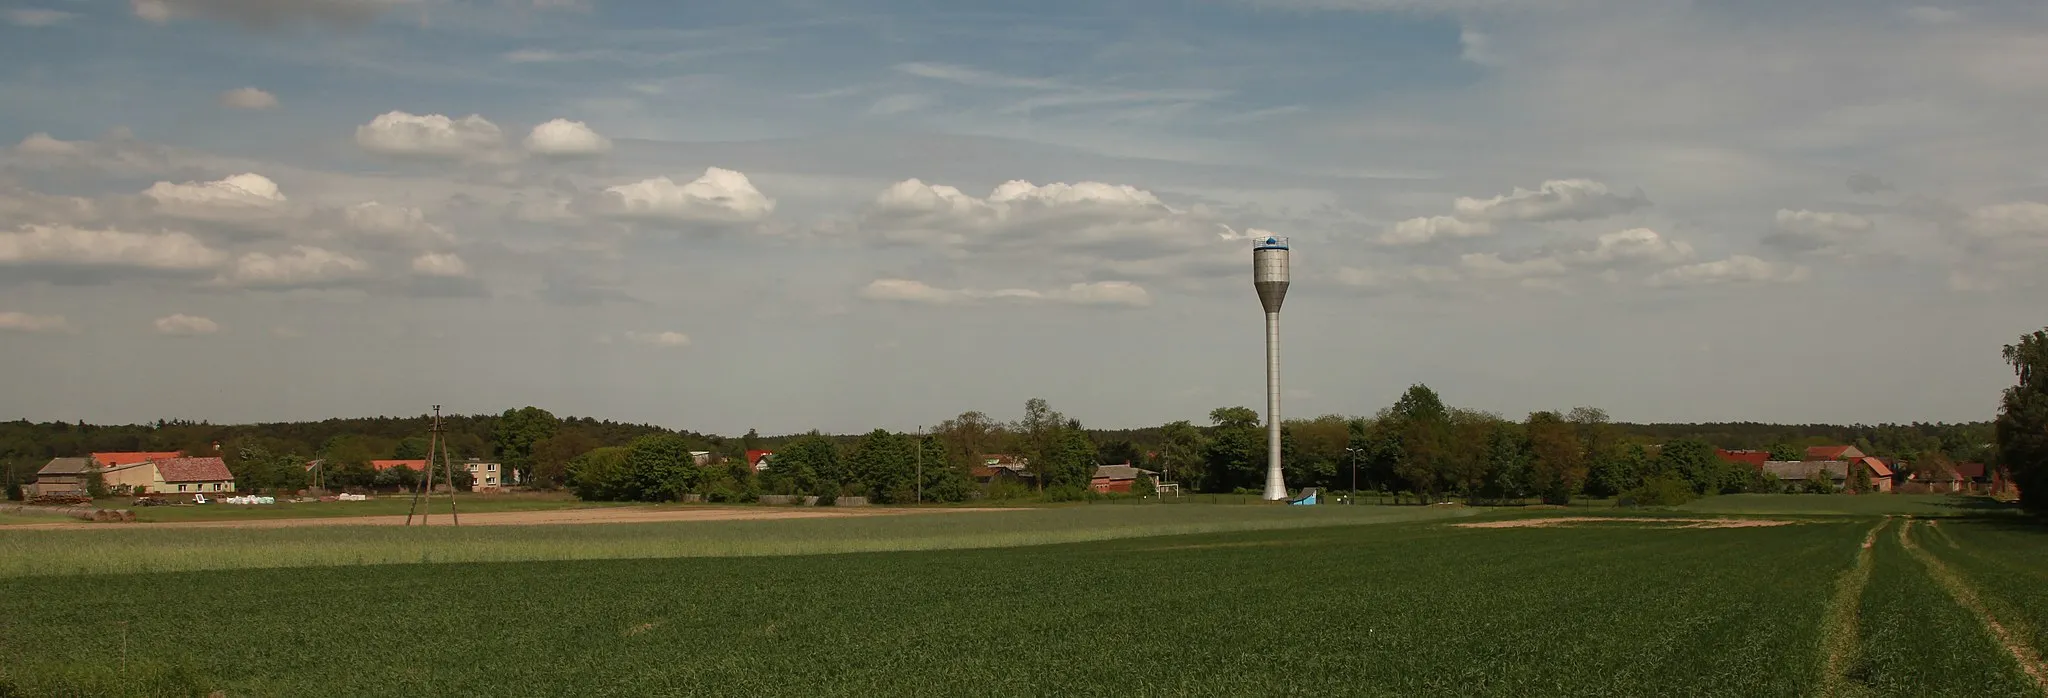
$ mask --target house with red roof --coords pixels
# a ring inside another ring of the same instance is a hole
[[[182,452],[174,451],[168,452],[95,452],[90,454],[95,466],[102,468],[111,468],[128,465],[133,465],[150,461],[177,458],[182,456]]]
[[[1805,461],[1846,461],[1860,459],[1868,456],[1853,445],[1832,445],[1830,446],[1814,446],[1806,449]]]
[[[772,451],[764,450],[749,450],[745,452],[745,461],[757,472],[768,470],[770,458],[774,455]]]
[[[1717,449],[1716,454],[1726,462],[1748,465],[1755,469],[1761,469],[1766,462],[1770,460],[1768,451],[1756,450],[1737,450]]]
[[[153,462],[158,476],[159,487],[153,487],[151,491],[167,494],[198,493],[233,493],[235,489],[234,477],[220,457],[200,458],[173,458]]]
[[[368,461],[373,471],[379,472],[396,467],[406,467],[416,472],[424,470],[427,466],[427,459],[385,459]]]

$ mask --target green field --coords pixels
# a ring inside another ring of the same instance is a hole
[[[1862,495],[1820,494],[1737,494],[1703,498],[1674,508],[1678,512],[1729,515],[1835,515],[1858,516],[1907,515],[1922,517],[1977,516],[2017,513],[2016,507],[1983,497],[1935,494],[1913,495],[1875,494]]]
[[[1477,529],[1451,523],[1578,514],[1584,511],[1503,512],[1452,507],[1193,506],[1089,506],[840,519],[455,529],[332,527],[264,530],[0,531],[0,642],[0,694],[56,695],[59,683],[137,695],[186,686],[238,695],[1222,695],[1319,694],[1410,696],[2042,696],[2006,646],[2048,647],[2048,535],[2010,516],[1926,520],[1849,515],[1815,516],[1777,527],[1686,529],[1649,524]],[[79,547],[116,559],[180,545],[187,571],[78,574],[19,562]],[[482,548],[509,561],[379,565],[316,553],[354,547],[398,556]],[[547,560],[591,547],[614,559]]]

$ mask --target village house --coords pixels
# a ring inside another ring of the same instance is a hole
[[[1097,492],[1112,493],[1130,493],[1141,478],[1150,483],[1155,489],[1159,483],[1159,473],[1135,467],[1126,463],[1113,465],[1099,465],[1091,480],[1091,489]]]
[[[1769,459],[1769,452],[1760,450],[1735,450],[1717,449],[1717,455],[1724,460],[1729,462],[1745,464],[1760,470]]]
[[[1853,445],[1833,445],[1831,446],[1814,446],[1806,449],[1805,461],[1851,461],[1868,456]]]
[[[474,458],[465,460],[464,468],[471,475],[471,491],[494,491],[517,483],[517,474],[515,470],[502,467],[502,463]]]
[[[1861,469],[1869,476],[1871,492],[1892,492],[1893,471],[1879,459],[1867,457],[1858,457],[1850,460],[1765,461],[1763,471],[1774,476],[1782,483],[1804,485],[1810,481],[1824,480],[1836,491],[1842,490],[1847,484],[1853,469]]]
[[[999,481],[1006,481],[1027,485],[1036,484],[1036,475],[1029,470],[1026,460],[1020,457],[1006,454],[987,454],[982,457],[982,461],[971,468],[970,474],[980,485],[989,485]]]
[[[383,459],[368,461],[372,471],[380,472],[397,467],[404,467],[416,472],[423,471],[427,466],[428,461],[424,459]]]
[[[85,457],[55,458],[37,471],[35,482],[25,487],[25,493],[29,496],[35,496],[65,494],[84,494],[87,488],[86,474],[94,468],[92,459]]]
[[[767,471],[770,459],[774,455],[772,451],[764,450],[749,450],[745,452],[745,459],[755,472]]]

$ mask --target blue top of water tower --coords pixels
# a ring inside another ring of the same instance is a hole
[[[1289,250],[1287,238],[1272,236],[1261,239],[1255,240],[1255,250],[1265,250],[1269,249],[1278,250]]]

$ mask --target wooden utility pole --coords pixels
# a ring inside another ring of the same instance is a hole
[[[434,479],[434,471],[438,461],[450,490],[450,514],[454,525],[459,526],[459,513],[456,506],[452,463],[447,451],[447,445],[439,405],[434,405],[429,431],[430,439],[428,458],[422,473],[422,486],[415,492],[405,524],[410,527],[415,510],[419,511],[420,525],[427,525],[431,504],[431,491]],[[422,495],[427,498],[427,506],[422,509],[420,505]]]

